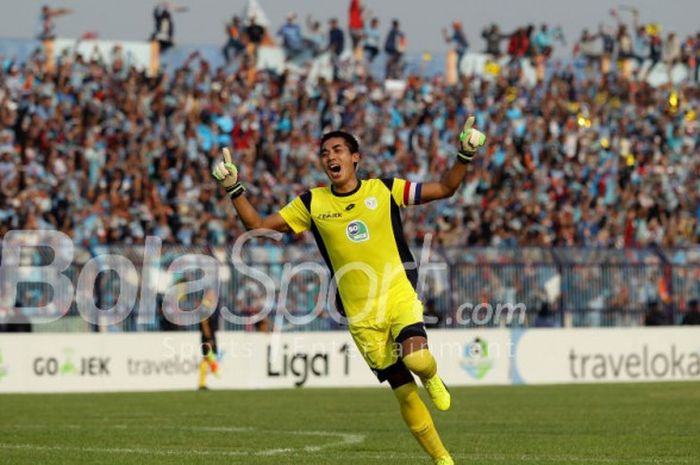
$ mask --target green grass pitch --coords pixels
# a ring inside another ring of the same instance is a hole
[[[431,464],[404,426],[389,388],[381,389],[324,389],[49,395],[0,395],[0,464],[148,464],[241,464],[252,465],[311,464]],[[457,464],[483,465],[492,464],[700,464],[700,383],[642,384],[453,388],[453,408],[448,412],[433,412],[436,423]]]

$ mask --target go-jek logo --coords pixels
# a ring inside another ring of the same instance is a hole
[[[494,363],[493,359],[489,356],[489,346],[487,341],[477,337],[472,342],[465,345],[463,353],[463,358],[461,362],[462,367],[473,379],[482,380],[493,367]]]
[[[1,351],[0,353],[0,382],[6,375],[7,377],[8,372],[7,368],[4,364],[3,366],[3,356]]]
[[[76,363],[69,348],[64,351],[65,359],[61,361],[55,357],[38,357],[33,360],[33,368],[35,375],[40,376],[73,375],[74,376],[106,376],[110,375],[109,369],[110,357],[80,357]]]
[[[349,240],[356,242],[363,242],[369,240],[369,231],[367,226],[364,222],[360,220],[356,220],[349,223],[346,228],[346,234]]]

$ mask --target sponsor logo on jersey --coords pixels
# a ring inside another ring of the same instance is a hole
[[[346,228],[346,234],[349,240],[353,242],[363,242],[369,240],[369,231],[367,226],[364,222],[360,220],[356,220],[349,223]]]
[[[326,213],[321,213],[316,216],[316,219],[321,220],[335,219],[340,218],[342,217],[342,213],[338,212],[324,212]]]

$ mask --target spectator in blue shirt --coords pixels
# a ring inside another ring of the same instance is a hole
[[[443,29],[443,35],[446,42],[453,44],[454,47],[457,54],[457,67],[458,69],[464,55],[468,51],[469,45],[468,41],[464,32],[460,21],[454,21],[452,25],[452,35],[448,33],[447,29]]]
[[[379,19],[375,16],[365,29],[364,36],[364,49],[367,55],[369,61],[371,64],[378,54],[380,45],[381,35],[379,27]]]
[[[300,26],[296,22],[296,15],[292,13],[287,16],[287,21],[278,31],[277,35],[282,37],[286,58],[289,59],[293,58],[299,54],[303,49],[303,40]]]

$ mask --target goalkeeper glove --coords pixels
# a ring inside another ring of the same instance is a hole
[[[484,145],[486,138],[484,134],[476,129],[472,128],[475,118],[471,115],[467,120],[459,137],[459,146],[457,158],[461,163],[467,163],[472,160],[478,148]]]
[[[235,199],[244,193],[246,189],[238,180],[238,172],[236,166],[232,162],[230,152],[227,148],[222,149],[223,155],[223,161],[217,163],[212,171],[212,175],[223,188],[229,194],[230,198]]]

